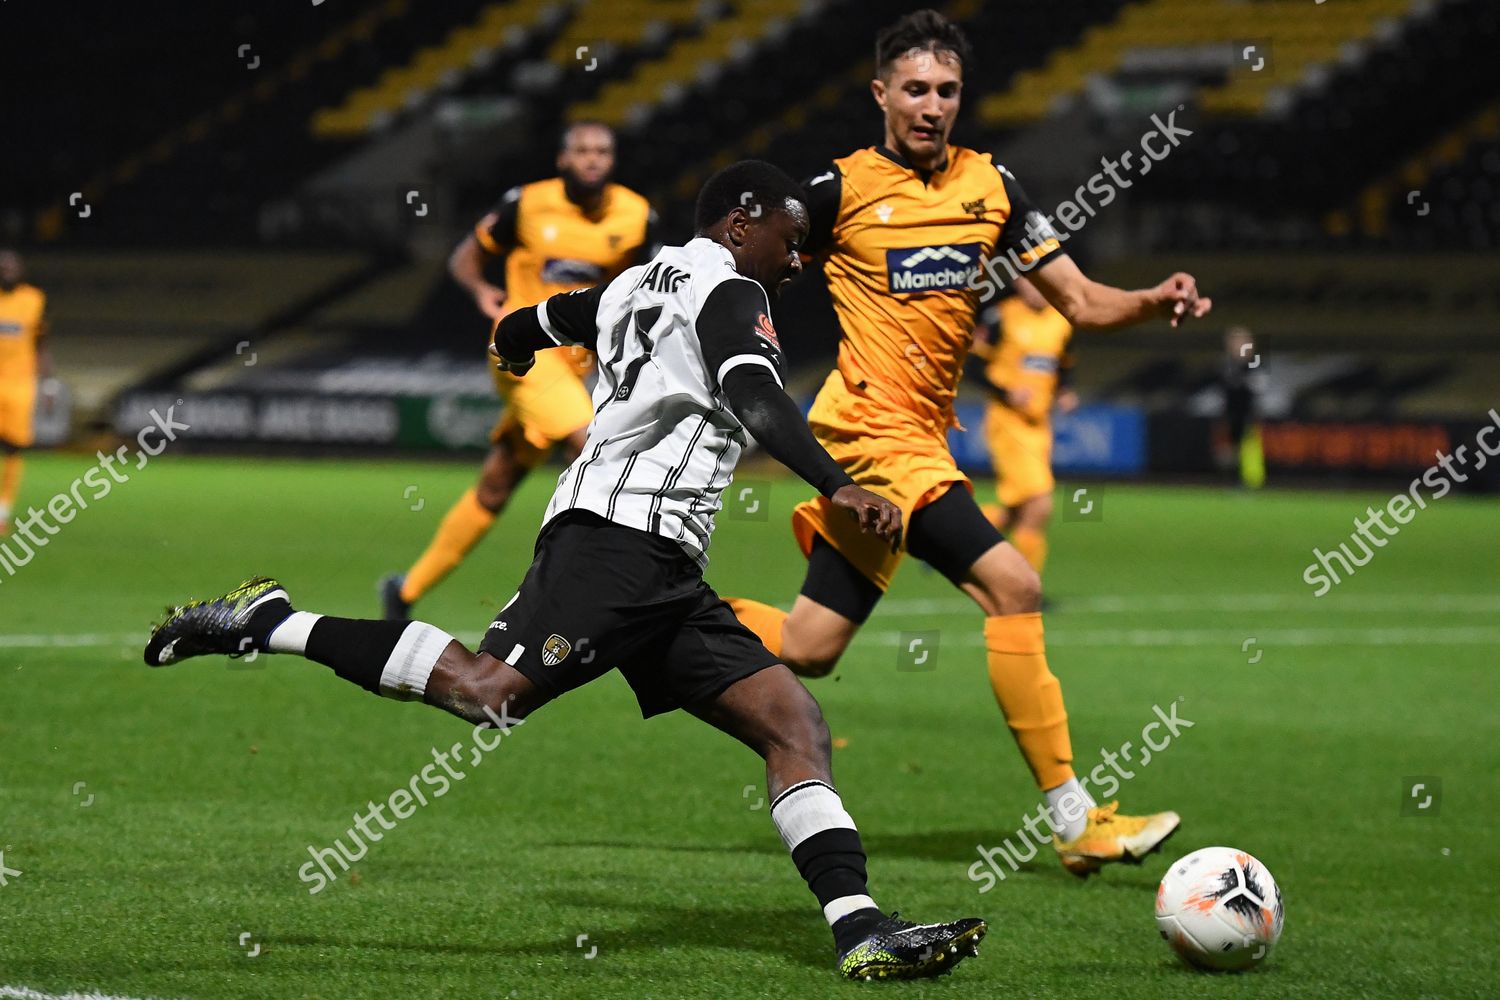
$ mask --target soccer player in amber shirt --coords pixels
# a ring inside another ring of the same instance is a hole
[[[3,456],[3,469],[0,473],[0,535],[9,534],[11,517],[23,470],[22,451],[33,444],[33,422],[39,376],[51,376],[51,359],[46,344],[45,295],[41,290],[23,281],[24,271],[20,255],[11,249],[0,252],[0,452]]]
[[[451,254],[449,265],[451,276],[472,295],[479,310],[496,322],[510,311],[535,305],[556,294],[605,283],[649,255],[654,241],[654,215],[645,197],[609,180],[616,159],[613,130],[599,122],[578,122],[566,129],[557,162],[560,176],[511,189]],[[525,380],[494,369],[497,391],[506,405],[491,435],[492,447],[475,486],[464,493],[444,517],[427,548],[405,574],[386,576],[380,587],[385,618],[408,619],[411,606],[452,571],[489,530],[518,485],[559,443],[577,454],[594,410],[585,382],[593,357],[585,350],[564,347],[542,352]],[[506,288],[500,288],[484,278],[485,257],[505,257]]]
[[[1209,312],[1190,275],[1177,273],[1155,288],[1129,292],[1090,281],[1064,252],[1045,217],[1031,206],[1013,177],[984,154],[948,143],[970,50],[961,30],[932,10],[907,15],[879,33],[872,93],[886,121],[883,143],[839,159],[807,183],[812,227],[807,249],[829,249],[825,273],[842,333],[837,365],[818,394],[808,419],[819,441],[859,484],[889,497],[903,511],[904,546],[874,543],[820,499],[801,504],[793,514],[794,534],[809,562],[805,583],[790,615],[758,602],[732,599],[733,610],[784,662],[806,677],[828,674],[884,592],[906,551],[927,562],[973,599],[981,610],[991,686],[1009,727],[1046,800],[1059,858],[1070,871],[1086,877],[1108,862],[1134,860],[1155,849],[1179,826],[1175,812],[1129,817],[1095,803],[1073,773],[1071,743],[1060,685],[1047,666],[1040,609],[1040,579],[1034,567],[985,519],[946,444],[955,395],[981,299],[982,262],[992,256],[1009,258],[1075,328],[1112,328],[1163,316],[1177,322]]]
[[[997,307],[993,341],[982,339],[990,332],[983,326],[977,328],[973,354],[984,361],[982,383],[990,393],[983,430],[994,468],[999,505],[982,507],[987,518],[1002,532],[1040,575],[1047,556],[1046,530],[1051,516],[1054,481],[1051,465],[1053,433],[1050,417],[1054,406],[1066,413],[1077,406],[1077,396],[1064,382],[1072,362],[1068,350],[1073,328],[1024,276],[1013,279],[1014,294],[1003,299]]]

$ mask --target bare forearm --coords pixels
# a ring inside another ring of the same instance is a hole
[[[483,274],[484,252],[472,234],[461,241],[451,254],[448,263],[448,271],[455,281],[472,295],[476,295],[489,285]]]
[[[1143,322],[1161,315],[1158,297],[1154,290],[1125,290],[1086,280],[1069,293],[1059,310],[1075,328],[1094,330],[1111,330]]]

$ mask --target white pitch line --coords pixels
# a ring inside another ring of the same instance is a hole
[[[1243,650],[1243,644],[1252,638],[1260,648],[1296,646],[1403,646],[1440,645],[1459,646],[1500,644],[1500,627],[1400,628],[1359,629],[1355,628],[1210,630],[1200,629],[1084,629],[1059,627],[1047,630],[1048,647],[1082,646],[1189,647],[1234,647]],[[922,631],[942,631],[941,641],[955,642],[962,647],[983,647],[984,637],[977,626],[972,632],[962,632],[950,639],[953,629],[938,630],[884,631],[863,633],[854,642],[896,647],[914,640]]]
[[[70,992],[62,994],[45,993],[18,986],[0,985],[0,1000],[153,1000],[153,998],[135,998],[95,992]]]
[[[1483,613],[1500,611],[1500,594],[1425,594],[1400,596],[1354,595],[1339,597],[1315,598],[1311,595],[1261,594],[1218,595],[1201,593],[1174,595],[1070,595],[1059,598],[1057,615],[1077,613],[1116,614],[1205,611],[1236,612],[1300,611],[1326,613],[1409,613],[1416,612]],[[965,597],[932,598],[890,598],[881,601],[875,613],[905,616],[960,613],[976,610],[976,605]]]
[[[1196,647],[1239,646],[1253,637],[1260,647],[1341,646],[1500,645],[1500,629],[1495,627],[1262,629],[1251,626],[1237,630],[1177,629],[1091,629],[1054,626],[1047,628],[1048,647]],[[27,649],[56,648],[133,648],[141,644],[141,636],[66,635],[44,636],[0,636],[0,648]],[[853,645],[897,646],[929,628],[904,631],[866,631],[857,636]],[[981,648],[985,643],[976,623],[975,631],[954,633],[954,628],[941,629],[947,642],[964,647]],[[459,633],[456,638],[472,647],[482,638],[482,633]]]
[[[0,648],[30,649],[35,648],[70,648],[75,647],[98,648],[110,648],[134,645],[144,645],[148,633],[144,630],[139,633],[121,634],[108,634],[86,633],[61,634],[0,635]]]

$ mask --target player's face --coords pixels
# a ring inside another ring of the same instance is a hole
[[[12,288],[19,284],[23,275],[23,269],[20,256],[12,251],[0,252],[0,287]]]
[[[887,77],[873,81],[872,92],[885,117],[887,144],[913,164],[929,169],[940,165],[945,155],[947,141],[960,106],[962,67],[954,53],[943,51],[914,50],[894,61]]]
[[[786,285],[802,271],[800,248],[808,237],[809,225],[807,213],[804,204],[789,199],[784,209],[766,213],[762,218],[748,218],[745,224],[740,271],[761,284],[773,298],[779,296]]]
[[[572,130],[563,149],[559,155],[557,165],[559,172],[571,178],[576,184],[588,189],[598,189],[607,182],[613,170],[615,154],[613,137],[609,130],[595,127],[581,127]]]

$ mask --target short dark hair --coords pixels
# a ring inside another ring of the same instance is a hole
[[[614,129],[602,120],[594,119],[581,119],[567,124],[559,137],[558,151],[562,152],[566,150],[568,144],[575,131],[584,128],[593,128],[602,129],[609,134],[613,143],[615,136]]]
[[[805,205],[806,197],[801,186],[782,170],[769,162],[757,160],[744,160],[722,169],[709,178],[701,190],[696,204],[695,227],[700,233],[729,214],[735,207],[743,207],[753,215],[759,215],[758,207],[784,211],[788,199]]]
[[[876,40],[876,74],[883,78],[888,74],[894,62],[909,53],[926,51],[936,53],[947,51],[953,53],[965,68],[972,62],[972,51],[966,35],[960,27],[935,10],[929,8],[908,13],[880,31]]]

